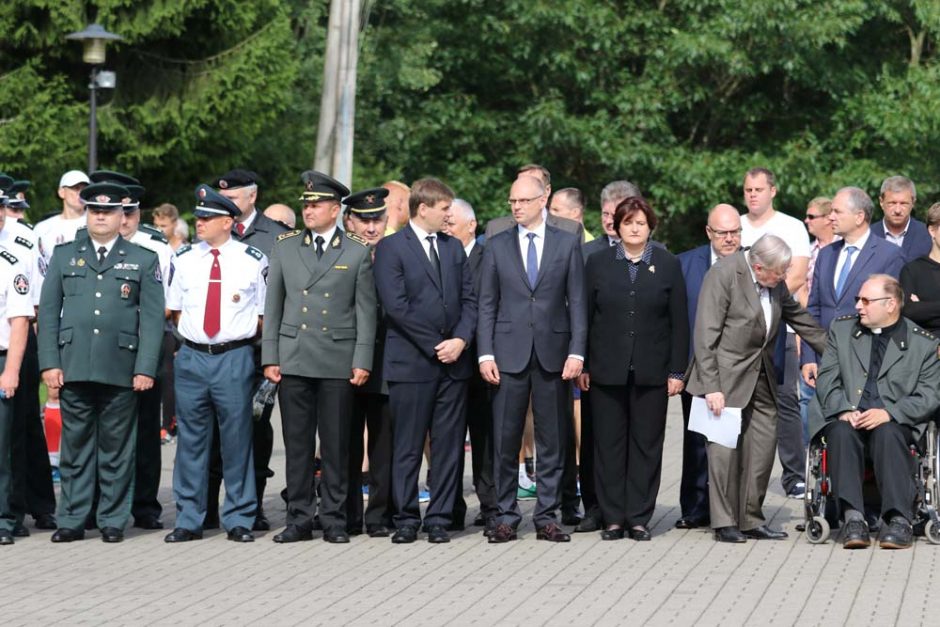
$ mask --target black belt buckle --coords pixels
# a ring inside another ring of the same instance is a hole
[[[225,345],[221,344],[214,345],[212,344],[206,344],[206,352],[211,355],[214,355],[220,353],[225,351],[223,350],[217,350]]]

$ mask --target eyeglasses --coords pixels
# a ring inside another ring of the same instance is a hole
[[[806,214],[805,220],[813,220],[826,217],[828,216],[821,214],[813,214],[807,213],[809,214]]]
[[[510,207],[516,205],[516,204],[527,205],[532,202],[541,198],[541,195],[532,198],[524,199],[518,199],[510,198],[507,203]]]
[[[860,302],[863,306],[867,307],[873,302],[888,300],[894,298],[892,297],[869,298],[858,296],[855,297],[855,302],[858,303]]]
[[[709,232],[721,239],[731,237],[735,238],[740,237],[742,233],[742,229],[730,230],[716,230],[709,226],[706,226]]]

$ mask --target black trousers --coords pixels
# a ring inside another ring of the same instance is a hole
[[[595,472],[597,493],[605,524],[627,526],[648,525],[653,513],[660,484],[662,456],[668,400],[666,386],[639,386],[634,384],[632,372],[626,384],[613,386],[592,384],[591,394],[594,416],[596,465]]]
[[[161,400],[163,408],[162,417],[162,428],[169,430],[175,415],[175,389],[172,383],[174,381],[173,366],[176,352],[181,347],[181,342],[171,330],[165,330],[164,334],[159,378],[165,383],[161,386]]]
[[[866,458],[871,460],[881,500],[881,516],[887,523],[895,513],[912,522],[915,491],[913,479],[914,463],[909,447],[913,442],[913,435],[910,429],[893,421],[881,425],[871,430],[856,430],[847,422],[839,420],[827,425],[825,432],[829,453],[829,466],[834,493],[843,509],[847,507],[865,513],[865,506],[862,488]]]
[[[533,519],[537,528],[551,523],[557,524],[557,511],[561,503],[562,479],[567,440],[570,429],[570,382],[562,380],[560,372],[549,372],[541,368],[534,351],[524,372],[516,373],[500,372],[500,384],[495,391],[493,399],[494,431],[494,475],[497,493],[498,522],[517,528],[522,519],[516,496],[518,484],[518,453],[521,447],[526,415],[530,397],[533,406],[536,452],[538,463],[538,487]]]
[[[493,476],[493,423],[491,386],[484,381],[477,372],[471,379],[468,385],[466,420],[470,438],[471,448],[472,483],[480,504],[481,512],[485,519],[494,518],[497,514],[495,486]],[[465,520],[467,507],[462,490],[458,490],[453,513],[453,521],[461,523]],[[460,474],[461,478],[464,472],[465,456],[460,455]]]
[[[157,378],[150,390],[137,393],[138,401],[138,420],[136,444],[136,475],[132,508],[132,513],[135,519],[141,519],[147,517],[160,517],[163,510],[158,498],[161,470],[161,443],[160,439],[162,384],[161,378]]]
[[[392,527],[393,505],[391,481],[392,447],[392,418],[388,396],[380,393],[366,392],[354,392],[348,463],[348,494],[346,502],[346,519],[347,531],[361,531],[364,521],[367,529],[376,526]],[[364,512],[362,490],[363,432],[367,426],[369,467],[368,481],[369,493],[368,504]]]
[[[578,495],[578,472],[577,441],[573,416],[573,388],[569,381],[569,397],[566,403],[566,411],[568,415],[566,443],[562,479],[561,510],[564,514],[577,514],[579,510],[581,499]]]
[[[460,461],[463,456],[463,443],[466,431],[465,416],[467,380],[454,380],[443,374],[435,381],[421,382],[389,382],[389,398],[394,419],[393,430],[392,488],[396,512],[393,519],[397,528],[420,526],[421,520],[418,492],[418,480],[426,436],[430,434],[431,469],[432,467],[431,499],[426,510],[424,522],[425,527],[436,525],[448,526],[451,522],[456,495],[461,489]]]
[[[581,424],[580,455],[580,478],[581,500],[583,504],[585,517],[593,518],[598,524],[602,524],[602,516],[598,502],[595,481],[595,436],[593,410],[589,392],[581,391]]]
[[[312,528],[317,506],[314,489],[315,471],[314,466],[317,438],[319,433],[321,468],[319,520],[325,530],[346,530],[346,504],[348,492],[348,460],[354,395],[352,383],[345,379],[316,379],[298,376],[284,375],[279,386],[279,397],[286,462],[286,478],[288,501],[286,523],[308,529]]]
[[[680,487],[680,507],[682,517],[698,520],[704,522],[710,520],[710,514],[708,492],[708,476],[707,441],[704,435],[688,430],[689,417],[693,396],[683,391],[681,397],[684,425],[682,459],[682,471]]]
[[[39,407],[39,395],[40,375],[38,367],[38,348],[33,326],[29,325],[26,349],[20,371],[20,383],[12,402],[12,501],[14,510],[21,516],[28,513],[34,516],[55,513],[56,503],[48,452]]]

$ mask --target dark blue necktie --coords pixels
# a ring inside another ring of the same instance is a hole
[[[531,288],[534,289],[538,278],[538,261],[535,241],[536,233],[528,233],[527,236],[529,240],[526,262],[527,277]]]
[[[845,248],[846,256],[845,261],[837,278],[835,289],[837,299],[840,299],[852,267],[852,256],[858,249],[854,246],[848,246]]]

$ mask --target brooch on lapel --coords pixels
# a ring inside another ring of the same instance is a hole
[[[649,272],[655,274],[655,267],[654,265],[650,265],[648,269],[649,269]]]

